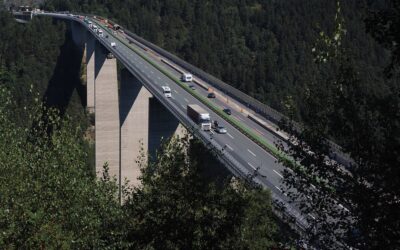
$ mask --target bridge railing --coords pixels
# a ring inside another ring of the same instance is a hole
[[[250,109],[276,124],[282,121],[290,121],[290,119],[286,116],[267,105],[248,95],[226,83],[191,64],[171,53],[130,31],[122,26],[120,26],[124,31],[125,33],[157,53],[178,65],[202,80],[238,101],[245,105]],[[335,143],[327,139],[328,144],[334,153],[330,156],[341,164],[348,167],[352,161],[349,156],[343,153],[341,147]],[[302,131],[302,127],[299,123],[291,121],[296,131]],[[111,23],[115,23],[114,21],[100,16],[95,17],[110,21]],[[89,15],[93,17],[95,15]]]

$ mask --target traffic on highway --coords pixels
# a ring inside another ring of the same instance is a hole
[[[44,15],[77,21],[86,27],[89,32],[123,64],[150,92],[174,114],[189,131],[193,131],[217,151],[220,156],[230,167],[234,174],[254,178],[255,182],[271,190],[275,209],[282,211],[293,225],[304,230],[310,225],[307,221],[309,216],[301,214],[299,209],[293,204],[289,204],[289,199],[284,193],[282,187],[283,172],[284,168],[278,161],[277,157],[253,140],[229,120],[231,119],[252,131],[267,141],[273,146],[275,142],[281,139],[280,135],[274,132],[275,125],[266,121],[273,129],[268,129],[248,117],[250,115],[259,117],[244,105],[211,86],[191,73],[168,60],[126,34],[118,25],[101,18],[89,17],[78,15],[50,13],[39,13]]]

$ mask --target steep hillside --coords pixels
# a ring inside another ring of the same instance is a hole
[[[211,1],[193,0],[185,1],[181,0],[123,1],[102,0],[98,1],[66,0],[68,1],[49,0],[43,5],[47,9],[80,11],[110,17],[142,36],[176,54],[277,109],[284,111],[284,103],[289,99],[293,99],[301,114],[303,105],[301,96],[308,82],[315,80],[318,73],[313,62],[312,49],[320,31],[333,31],[336,6],[335,0],[316,0],[300,1],[296,0],[278,1],[256,0]],[[366,34],[363,20],[367,8],[385,1],[381,1],[342,1],[342,9],[345,19],[346,38],[345,45],[353,51],[356,63],[366,85],[372,85],[376,89],[380,70],[377,66],[387,61],[387,53],[382,49]]]

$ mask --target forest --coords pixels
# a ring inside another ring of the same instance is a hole
[[[303,105],[301,94],[319,72],[313,62],[312,49],[320,31],[330,31],[334,29],[335,1],[327,0],[313,0],[307,1],[233,0],[203,1],[199,0],[137,1],[89,0],[69,0],[65,1],[51,0],[45,2],[44,8],[51,10],[68,10],[105,16],[112,19],[139,35],[177,55],[215,76],[282,112],[286,112],[284,107],[287,100],[292,100],[298,108],[295,119],[300,119]],[[381,73],[378,66],[388,61],[388,52],[383,49],[367,34],[363,20],[369,8],[379,8],[383,1],[342,1],[342,12],[345,19],[347,35],[343,41],[356,57],[355,63],[366,85],[374,91],[379,91]]]
[[[156,159],[150,163],[141,160],[142,176],[142,186],[134,188],[125,185],[123,195],[124,204],[120,203],[116,180],[107,175],[107,165],[102,179],[95,179],[89,143],[84,136],[89,123],[89,115],[85,112],[84,83],[82,77],[82,51],[73,44],[66,24],[45,18],[37,18],[26,24],[18,24],[8,12],[0,10],[0,97],[0,249],[7,249],[174,249],[262,249],[278,246],[283,242],[288,245],[294,244],[294,240],[278,232],[287,229],[278,227],[279,222],[272,212],[270,192],[253,187],[242,181],[229,178],[209,179],[209,167],[221,167],[214,156],[197,141],[189,142],[187,138],[175,138],[168,144],[162,145]]]
[[[284,173],[286,193],[296,202],[301,197],[303,212],[315,215],[310,242],[322,249],[333,249],[337,241],[359,249],[400,249],[399,179],[400,175],[400,90],[399,82],[400,0],[331,1],[327,0],[296,1],[252,0],[215,1],[183,0],[114,1],[110,0],[46,0],[41,7],[49,10],[91,13],[111,18],[127,28],[289,116],[294,121],[302,121],[303,131],[294,130],[292,123],[282,124],[282,128],[289,132],[297,143],[282,149],[303,167]],[[58,56],[63,54],[68,60],[79,62],[80,53],[70,48],[63,24],[44,19],[35,20],[25,27],[13,23],[9,15],[2,12],[0,18],[0,55],[2,100],[14,100],[1,102],[0,113],[2,134],[7,135],[0,139],[2,172],[10,174],[1,178],[2,204],[8,204],[0,213],[0,226],[7,232],[0,237],[0,246],[11,246],[16,240],[12,235],[21,235],[16,247],[52,246],[62,248],[85,246],[117,248],[168,248],[267,249],[289,241],[280,237],[287,233],[278,230],[271,214],[259,211],[270,211],[269,194],[246,187],[237,189],[229,182],[222,186],[211,184],[204,190],[200,183],[207,182],[197,173],[202,164],[185,165],[184,157],[195,157],[197,153],[189,156],[180,153],[185,142],[177,141],[163,150],[177,153],[161,155],[153,165],[143,167],[143,189],[127,190],[128,201],[122,209],[114,202],[112,181],[106,176],[100,181],[94,181],[88,172],[87,144],[81,136],[87,124],[83,109],[84,99],[80,98],[79,63],[73,70],[76,75],[64,72],[65,66],[56,64]],[[43,110],[21,111],[23,107],[36,107],[38,98],[58,110],[56,115],[49,111],[47,115],[63,117],[63,127],[56,122],[57,131],[51,139],[56,147],[48,148],[48,143],[26,143],[26,139],[43,133],[28,135],[24,131]],[[353,160],[352,166],[344,171],[336,163],[325,160],[331,153],[326,138],[335,140]],[[64,79],[63,74],[72,76],[70,88],[65,91],[66,100],[46,101],[47,89],[59,90],[54,79]],[[70,188],[83,195],[70,200],[75,206],[82,204],[88,208],[75,211],[59,201],[71,192]],[[87,230],[95,233],[81,237],[79,220],[66,225],[64,218],[87,218],[90,226]],[[178,202],[180,210],[174,211],[174,204],[163,202],[185,190],[189,191]],[[180,164],[192,171],[193,175],[170,176]],[[50,184],[57,188],[53,195],[55,202],[50,203],[40,190],[52,190]],[[18,180],[18,199],[13,199],[11,178]],[[95,192],[93,204],[87,204],[87,187]],[[156,188],[171,185],[177,188],[165,193],[158,193]],[[27,168],[37,169],[36,175],[27,183]],[[177,228],[166,227],[178,213],[184,221],[173,221]],[[75,136],[65,132],[69,126],[80,128]],[[58,176],[57,166],[72,171]],[[160,171],[157,177],[146,171],[149,167]],[[315,175],[324,183],[315,190]],[[48,184],[41,178],[49,174],[54,181]],[[194,213],[183,215],[189,203]],[[76,187],[75,180],[84,181],[85,185]],[[11,164],[19,165],[18,171],[12,171]],[[122,224],[127,230],[120,231],[116,224]],[[61,148],[68,153],[59,158]],[[49,152],[40,158],[37,152]],[[46,218],[47,213],[54,213],[54,217]],[[165,208],[165,213],[160,213],[159,207]],[[56,207],[61,209],[59,214],[54,212]],[[6,214],[14,211],[12,219]],[[31,201],[30,190],[35,194]],[[170,167],[164,171],[161,165]],[[181,231],[186,225],[189,231]],[[193,200],[183,199],[192,196]]]

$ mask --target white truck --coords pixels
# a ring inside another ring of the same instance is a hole
[[[210,114],[197,104],[188,104],[187,107],[187,115],[195,122],[199,125],[200,125],[201,129],[205,131],[210,131],[211,129],[211,123]]]
[[[99,37],[103,37],[103,30],[99,29],[98,28],[97,34],[98,32]]]
[[[181,77],[181,80],[185,82],[191,82],[193,79],[192,74],[188,73],[183,73]]]

